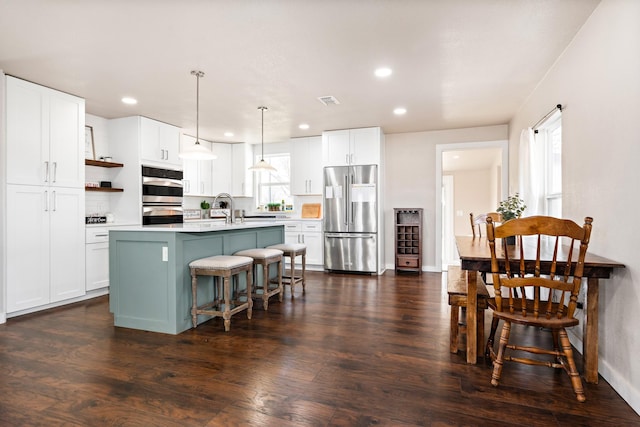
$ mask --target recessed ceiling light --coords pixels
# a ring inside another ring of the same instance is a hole
[[[461,157],[459,155],[455,155],[454,154],[453,159],[458,159]]]
[[[231,137],[235,135],[231,132],[225,132],[224,135],[226,137]]]
[[[303,123],[299,125],[299,129],[300,129],[304,130],[309,129],[310,126],[308,124],[304,123]]]
[[[387,77],[391,75],[392,74],[392,70],[390,68],[382,67],[384,68],[379,68],[375,70],[375,75],[378,77]]]
[[[120,100],[124,103],[129,105],[133,105],[137,104],[138,101],[134,98],[130,97],[124,97]]]
[[[400,107],[393,109],[394,114],[399,115],[403,115],[407,112],[406,108]]]

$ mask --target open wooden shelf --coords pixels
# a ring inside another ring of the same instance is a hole
[[[125,191],[121,188],[103,187],[85,187],[85,191],[102,192],[121,192]]]
[[[92,166],[102,167],[107,168],[114,168],[121,167],[125,166],[121,163],[111,162],[102,161],[98,160],[85,159],[85,165]]]

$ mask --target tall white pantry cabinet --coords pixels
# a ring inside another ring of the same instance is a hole
[[[2,182],[5,195],[3,226],[5,241],[3,259],[5,274],[3,278],[6,291],[6,315],[85,295],[84,146],[85,104],[83,99],[6,75],[5,96],[6,136],[3,149],[4,158]]]

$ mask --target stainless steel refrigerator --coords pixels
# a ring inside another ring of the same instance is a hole
[[[370,273],[378,273],[378,211],[379,207],[377,198],[378,190],[378,165],[360,165],[354,166],[324,167],[324,251],[325,269],[329,270]]]

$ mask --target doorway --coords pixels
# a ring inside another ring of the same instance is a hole
[[[446,266],[457,262],[457,254],[455,248],[455,235],[471,235],[469,214],[495,211],[500,200],[505,199],[508,186],[508,140],[497,141],[444,144],[436,145],[436,255],[436,266],[438,270],[446,269]]]

